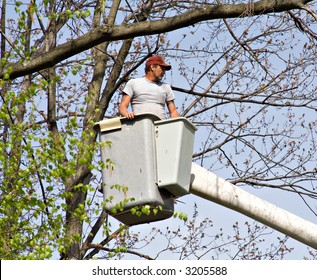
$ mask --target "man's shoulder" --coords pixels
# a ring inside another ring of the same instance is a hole
[[[145,79],[142,77],[138,78],[130,78],[132,79],[128,80],[128,83],[132,83],[130,84],[135,83],[144,82]]]
[[[167,90],[171,90],[171,85],[170,84],[161,82],[161,87]]]
[[[140,78],[132,78],[130,79],[126,82],[125,89],[130,88],[136,87],[134,86],[137,85],[141,82],[140,81],[139,82]]]
[[[137,87],[141,86],[142,87],[146,87],[146,88],[152,85],[156,85],[167,90],[168,90],[171,88],[170,84],[160,81],[156,82],[152,82],[148,80],[144,77],[140,77],[138,78],[133,78],[128,81],[127,84],[128,85],[132,87],[137,86]]]

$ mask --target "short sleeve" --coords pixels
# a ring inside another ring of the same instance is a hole
[[[166,100],[166,101],[170,101],[175,100],[175,96],[173,91],[170,85],[168,84],[164,84],[164,87],[167,93]]]
[[[132,98],[134,94],[133,87],[133,80],[129,80],[126,84],[122,92],[125,94],[126,94]]]

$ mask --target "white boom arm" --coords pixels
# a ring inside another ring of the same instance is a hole
[[[317,250],[317,225],[312,223],[274,205],[251,194],[243,190],[228,182],[202,167],[192,162],[192,178],[189,192],[196,195],[239,212],[281,232]]]

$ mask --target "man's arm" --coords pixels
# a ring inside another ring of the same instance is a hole
[[[122,93],[122,99],[120,104],[119,105],[119,111],[120,115],[129,119],[133,119],[134,117],[134,113],[132,112],[128,112],[128,108],[131,100],[131,97],[128,95],[124,93]]]
[[[176,108],[175,104],[173,100],[169,101],[167,101],[167,105],[169,113],[171,118],[174,118],[179,117],[179,114]]]

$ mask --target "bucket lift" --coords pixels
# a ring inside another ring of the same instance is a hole
[[[279,231],[317,250],[317,225],[295,215],[255,196],[237,187],[191,161],[196,127],[185,118],[177,118],[165,120],[161,120],[153,114],[148,113],[138,115],[132,121],[125,118],[116,118],[98,122],[95,126],[99,131],[101,146],[101,157],[106,167],[102,170],[103,184],[100,190],[104,197],[106,211],[111,215],[126,225],[134,225],[162,220],[171,217],[174,212],[174,199],[190,193],[201,197],[239,212]],[[106,142],[111,142],[111,148],[107,147]]]
[[[149,112],[135,116],[133,120],[122,118],[117,118],[101,121],[96,124],[100,131],[101,151],[102,161],[108,166],[102,170],[103,182],[102,190],[106,209],[108,213],[126,225],[132,225],[161,220],[171,217],[174,212],[174,199],[189,193],[191,172],[192,155],[196,128],[184,117],[162,120]],[[108,140],[111,144],[110,148],[105,145]],[[113,166],[108,164],[113,161]]]

